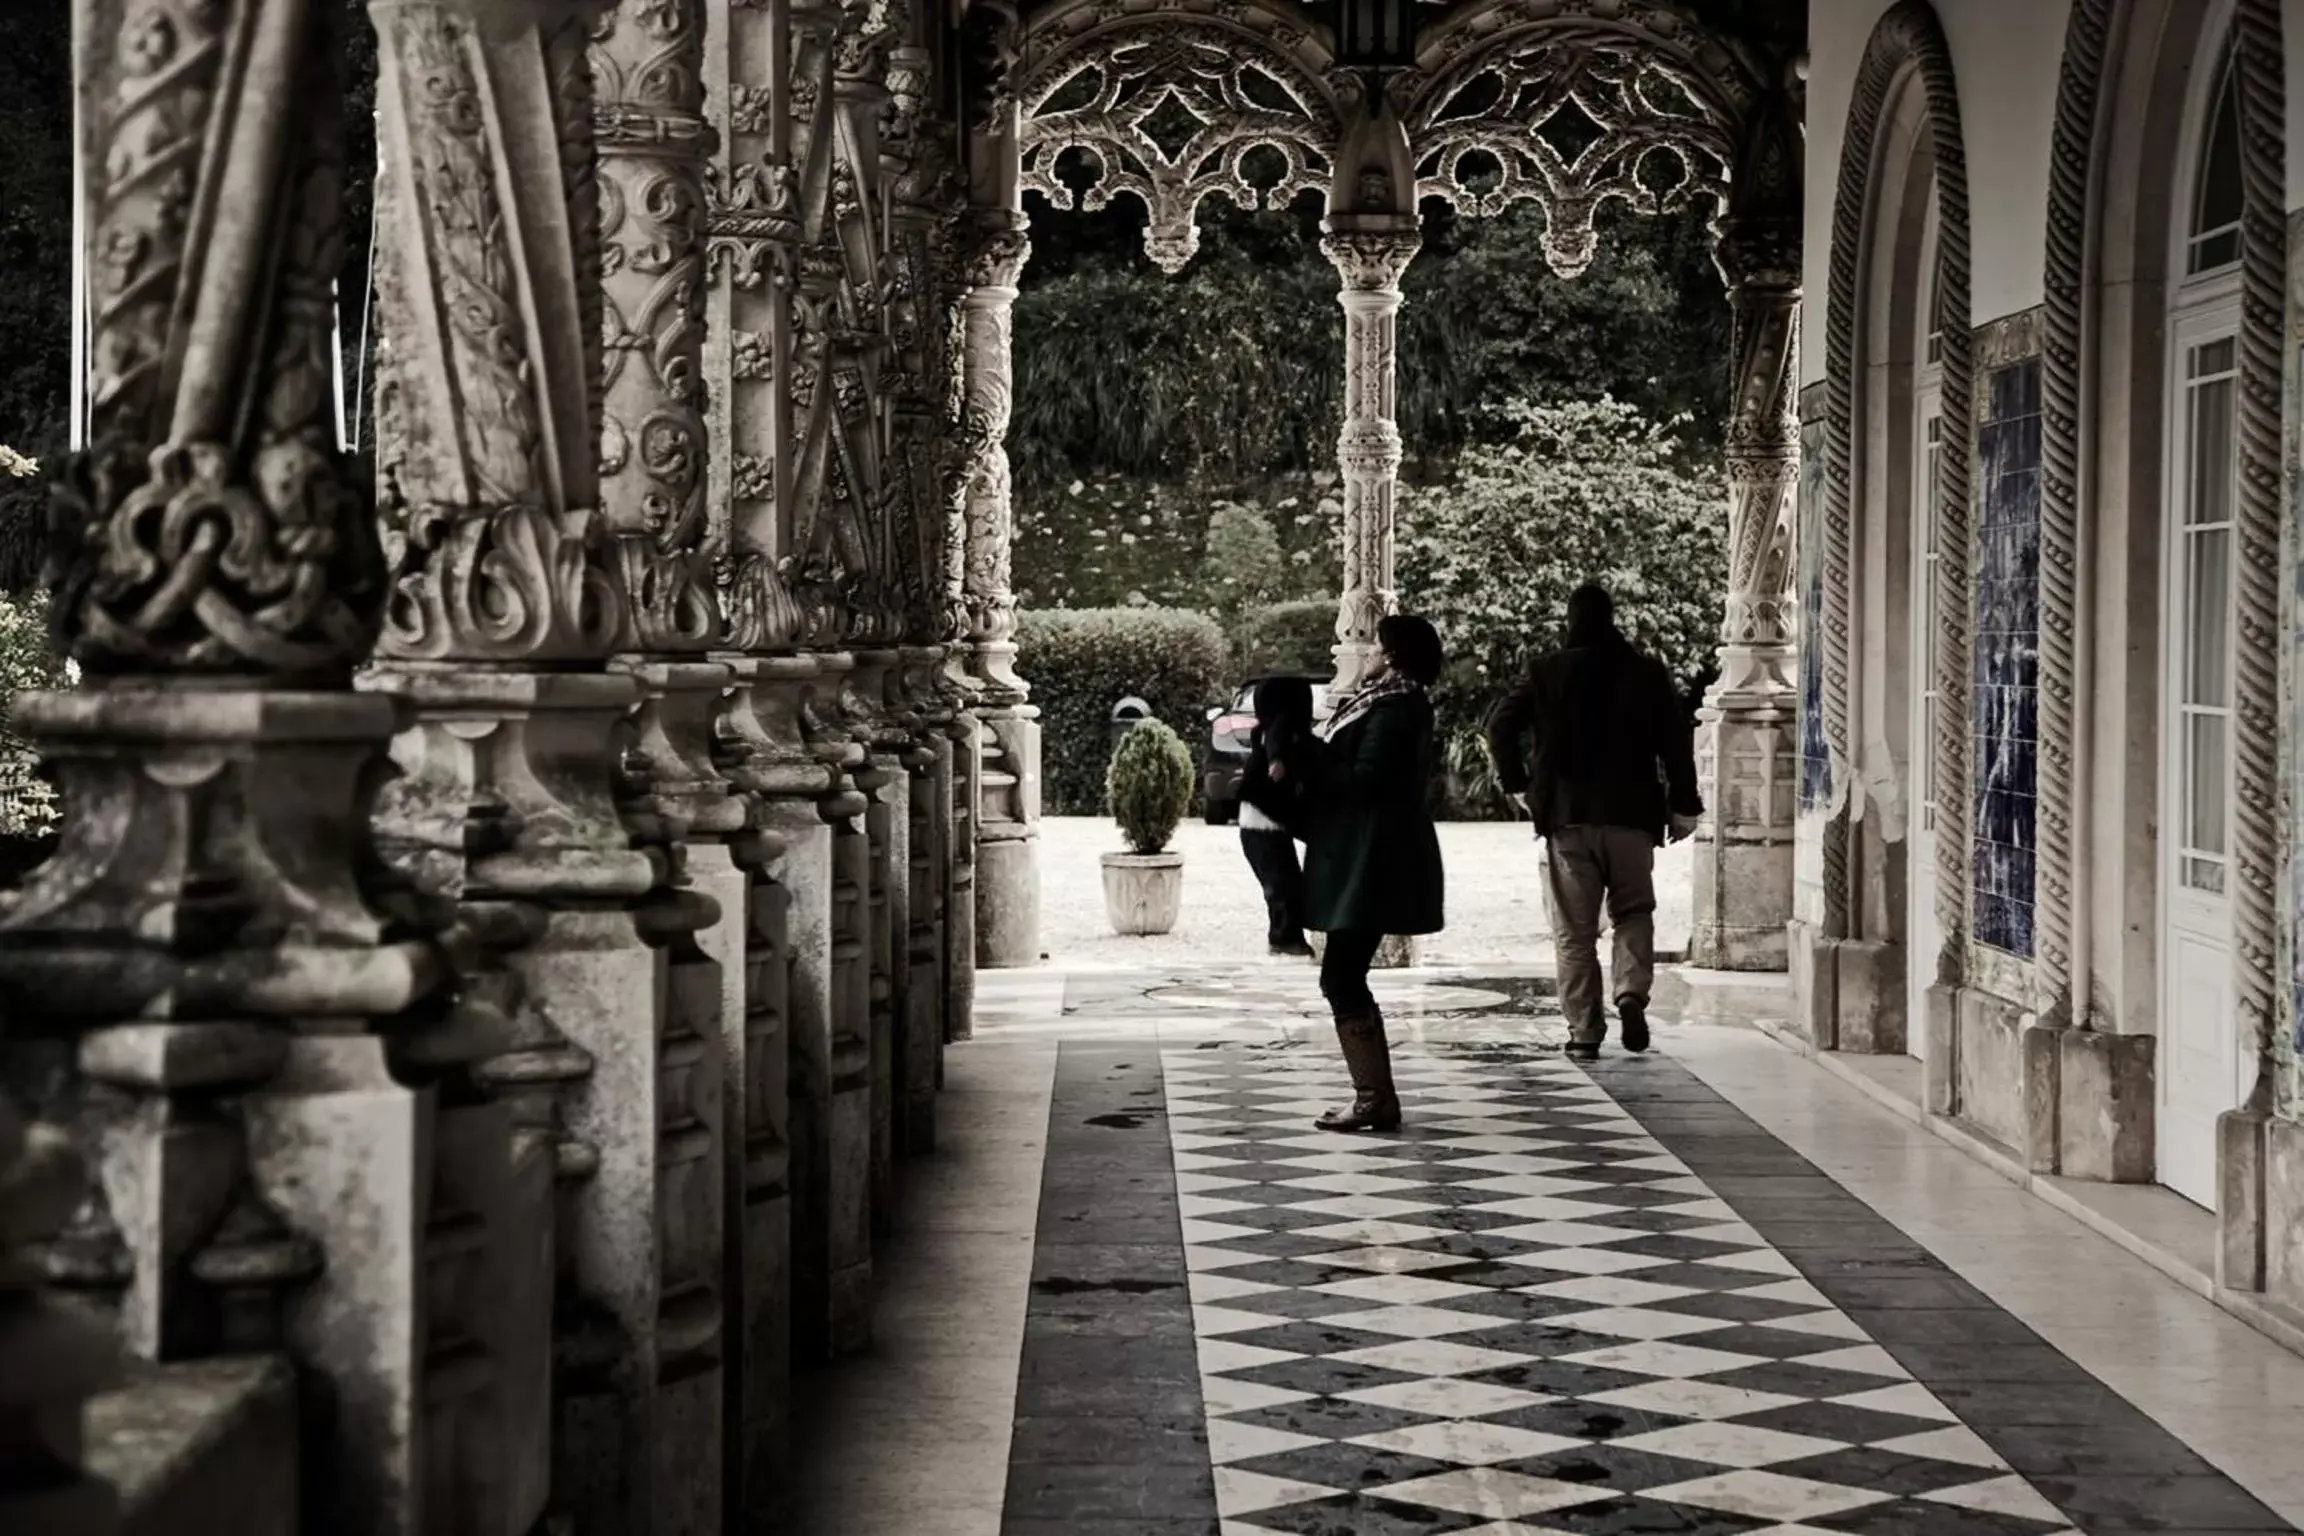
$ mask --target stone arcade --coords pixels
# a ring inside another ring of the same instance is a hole
[[[1037,729],[1009,592],[1009,338],[1033,189],[1063,207],[1138,198],[1155,263],[1189,262],[1199,204],[1321,194],[1346,323],[1340,676],[1355,677],[1394,591],[1394,322],[1425,196],[1473,215],[1538,200],[1556,272],[1600,262],[1594,213],[1709,199],[1734,325],[1720,680],[1706,703],[1694,962],[1711,970],[1791,971],[1794,1028],[1813,1049],[1923,1057],[1928,1116],[2021,1172],[2165,1185],[2217,1213],[2220,1299],[2284,1339],[2304,1337],[2304,1123],[2297,1060],[2295,465],[2304,158],[2285,102],[2304,6],[2269,0],[1341,0],[368,0],[380,46],[377,457],[372,479],[341,450],[332,377],[341,172],[338,0],[79,0],[86,442],[58,493],[52,579],[79,687],[17,706],[65,790],[62,848],[0,912],[0,1528],[12,1532],[681,1533],[768,1528],[788,1466],[795,1365],[869,1344],[875,1252],[909,1155],[933,1148],[945,1049],[970,1036],[976,969],[1037,961]]]

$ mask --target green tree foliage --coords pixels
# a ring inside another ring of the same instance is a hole
[[[1117,476],[1176,485],[1231,485],[1333,466],[1341,409],[1342,328],[1335,271],[1319,249],[1317,199],[1280,211],[1243,215],[1218,202],[1202,207],[1203,246],[1182,274],[1169,278],[1142,256],[1140,205],[1126,198],[1096,215],[1064,214],[1034,202],[1034,250],[1014,316],[1015,407],[1009,442],[1021,503],[1043,502],[1050,489]],[[1406,301],[1399,320],[1398,413],[1413,479],[1443,479],[1456,452],[1495,433],[1494,406],[1511,399],[1555,403],[1607,393],[1660,420],[1688,418],[1681,439],[1692,453],[1717,447],[1725,408],[1728,317],[1704,216],[1693,211],[1657,219],[1623,213],[1603,220],[1600,260],[1577,280],[1555,278],[1541,258],[1542,211],[1524,203],[1490,219],[1460,219],[1436,201],[1425,204],[1424,247],[1402,281]],[[1063,503],[1044,503],[1051,519],[1065,515]]]
[[[0,69],[0,274],[0,439],[45,463],[67,447],[70,373],[70,292],[72,229],[72,108],[70,7],[61,3],[16,7]],[[0,475],[0,591],[21,591],[36,581],[45,524],[44,477]]]
[[[1059,815],[1093,815],[1103,810],[1112,707],[1124,697],[1138,696],[1200,754],[1207,739],[1206,708],[1224,697],[1230,686],[1224,635],[1207,615],[1177,609],[1131,608],[1124,609],[1027,611],[1020,617],[1018,671],[1030,682],[1043,725],[1043,792],[1048,812]]]
[[[1202,605],[1230,626],[1244,610],[1278,600],[1289,585],[1289,565],[1270,517],[1261,508],[1230,501],[1218,501],[1211,510],[1201,571]]]
[[[1403,280],[1404,303],[1399,319],[1399,420],[1412,480],[1437,476],[1464,445],[1510,435],[1511,421],[1495,409],[1509,400],[1553,404],[1610,395],[1655,420],[1685,420],[1678,440],[1692,453],[1718,450],[1726,401],[1729,317],[1704,215],[1693,211],[1657,218],[1620,212],[1603,223],[1599,256],[1589,271],[1570,281],[1553,276],[1541,254],[1542,211],[1522,203],[1491,219],[1459,218],[1438,202],[1426,202],[1423,248]]]
[[[1107,773],[1107,799],[1129,851],[1143,856],[1165,851],[1179,823],[1191,808],[1195,780],[1192,756],[1179,736],[1164,722],[1153,718],[1124,734],[1114,750]]]
[[[1114,243],[1080,249],[1029,267],[1014,318],[1014,411],[1008,448],[1020,488],[1028,493],[1086,478],[1118,475],[1178,482],[1226,481],[1305,468],[1332,458],[1340,417],[1342,323],[1333,271],[1317,249],[1317,233],[1294,214],[1216,215],[1225,233],[1242,230],[1244,238],[1211,238],[1184,273],[1172,279],[1154,268],[1122,226],[1104,220],[1092,227]],[[1051,213],[1034,221],[1036,243],[1042,225],[1069,217]]]
[[[1234,675],[1242,679],[1279,674],[1321,678],[1332,676],[1338,603],[1334,596],[1275,603],[1243,613],[1231,629],[1235,644]]]
[[[1585,580],[1601,581],[1617,599],[1620,625],[1634,642],[1658,656],[1691,692],[1711,675],[1725,575],[1725,490],[1717,471],[1689,467],[1677,423],[1658,424],[1630,403],[1604,398],[1563,405],[1514,404],[1499,414],[1504,440],[1464,451],[1451,483],[1404,496],[1398,557],[1401,604],[1434,619],[1448,647],[1449,665],[1436,699],[1446,737],[1474,730],[1500,692],[1517,681],[1530,658],[1558,644],[1568,594]],[[1467,771],[1474,766],[1460,747],[1451,751],[1451,767]]]
[[[1340,576],[1340,503],[1333,469],[1323,469],[1239,489],[1259,499],[1229,503],[1240,510],[1227,513],[1221,489],[1130,477],[1086,479],[1017,494],[1013,580],[1019,601],[1027,606],[1087,608],[1143,605],[1221,607],[1212,594],[1224,590],[1221,563],[1263,540],[1246,522],[1261,519],[1278,546],[1280,565],[1276,570],[1259,550],[1246,551],[1255,565],[1255,582],[1272,600],[1334,593]]]

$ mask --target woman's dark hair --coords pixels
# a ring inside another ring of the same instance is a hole
[[[1261,680],[1255,687],[1253,706],[1258,721],[1266,726],[1283,725],[1308,726],[1313,718],[1313,700],[1311,684],[1306,678],[1275,677]]]
[[[1568,643],[1572,646],[1593,644],[1614,631],[1614,611],[1612,598],[1606,589],[1595,583],[1584,583],[1569,596],[1566,610]]]
[[[1377,626],[1377,639],[1396,669],[1419,684],[1429,687],[1439,678],[1443,662],[1443,650],[1439,634],[1428,621],[1416,615],[1398,614],[1383,618]]]

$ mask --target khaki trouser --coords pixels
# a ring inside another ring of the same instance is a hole
[[[1558,830],[1546,840],[1546,896],[1555,943],[1559,993],[1572,1042],[1598,1043],[1606,1033],[1602,974],[1598,953],[1599,924],[1604,905],[1613,928],[1614,999],[1648,1000],[1654,969],[1654,838],[1646,831],[1619,827],[1573,826]]]

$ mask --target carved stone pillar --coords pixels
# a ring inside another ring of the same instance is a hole
[[[788,154],[792,109],[784,6],[716,6],[705,39],[705,110],[718,139],[706,189],[708,258],[704,370],[709,442],[707,513],[727,649],[713,657],[731,668],[733,699],[719,721],[718,757],[731,782],[752,801],[756,837],[745,1084],[746,1144],[741,1212],[744,1313],[729,1356],[740,1361],[740,1454],[729,1470],[732,1508],[758,1509],[784,1486],[789,1462],[791,1369],[796,1335],[822,1336],[821,1306],[802,1305],[795,1271],[821,1275],[826,1244],[809,1189],[825,1174],[818,1092],[802,1042],[828,1036],[830,1009],[830,835],[815,806],[832,781],[799,732],[799,687],[811,670],[787,656],[801,619],[777,565],[784,550],[781,489],[789,480],[791,292],[800,230]]]
[[[1734,376],[1726,445],[1729,498],[1729,569],[1719,677],[1707,696],[1700,726],[1699,767],[1707,813],[1695,845],[1693,963],[1724,970],[1777,970],[1786,967],[1792,903],[1797,693],[1792,679],[1791,508],[1798,475],[1799,443],[1795,396],[1801,287],[1798,225],[1732,223],[1718,250],[1734,318]]]
[[[868,756],[855,781],[870,799],[863,821],[870,857],[868,950],[872,1117],[871,1202],[874,1230],[885,1233],[893,1219],[901,1019],[907,1004],[910,882],[911,776],[906,763],[912,749],[906,722],[888,711],[888,696],[900,658],[894,651],[858,652],[841,697],[841,713]]]
[[[710,900],[680,886],[680,836],[711,775],[667,744],[695,737],[695,712],[666,663],[605,671],[603,660],[668,613],[694,612],[645,542],[623,539],[600,517],[603,323],[590,12],[549,7],[539,27],[476,29],[423,0],[374,0],[379,43],[378,472],[396,569],[373,685],[413,705],[386,819],[407,863],[460,903],[468,925],[509,913],[535,933],[503,956],[516,999],[507,1047],[478,1066],[524,1128],[514,1177],[528,1263],[553,1263],[550,1305],[538,1306],[525,1277],[499,1302],[527,1326],[551,1318],[549,1433],[518,1422],[511,1529],[531,1528],[545,1487],[569,1531],[708,1531],[720,1526],[723,1106],[720,974],[693,939],[717,917]],[[537,1201],[558,1207],[548,1243],[536,1237]],[[548,1482],[530,1460],[549,1453]]]
[[[747,1212],[758,1143],[748,1123],[760,1081],[747,1051],[778,1013],[749,996],[753,980],[779,963],[756,909],[776,902],[758,863],[776,844],[756,837],[757,803],[736,793],[715,759],[715,719],[736,679],[730,666],[709,657],[728,643],[710,552],[704,358],[708,221],[717,133],[705,116],[706,0],[623,0],[594,23],[590,53],[601,181],[605,412],[601,443],[602,507],[614,533],[631,606],[615,669],[636,677],[645,693],[631,745],[653,809],[682,841],[687,883],[717,905],[717,920],[696,937],[719,971],[718,1035],[723,1061],[722,1382],[730,1464],[721,1468],[732,1510],[751,1498],[744,1425],[765,1418],[762,1434],[780,1434],[781,1415],[763,1404],[786,1389],[785,1353],[754,1333],[788,1326],[770,1307],[788,1304],[786,1234],[773,1216],[754,1223]],[[755,1387],[744,1376],[756,1359],[769,1378]],[[761,1106],[781,1128],[784,1108]],[[715,23],[727,25],[729,8],[715,7]],[[753,1240],[768,1246],[756,1259],[747,1249]],[[783,1048],[773,1032],[760,1048]]]
[[[966,510],[964,592],[976,738],[975,916],[977,964],[989,968],[1026,966],[1040,959],[1037,833],[1040,794],[1038,713],[1015,669],[1015,605],[1010,576],[1014,519],[1005,439],[1012,402],[1011,318],[1017,283],[1031,250],[1022,214],[978,209],[965,232],[962,352],[961,481]]]
[[[1402,300],[1398,282],[1421,244],[1413,217],[1337,214],[1325,221],[1323,248],[1343,279],[1339,299],[1346,317],[1344,422],[1338,444],[1344,503],[1343,584],[1337,626],[1335,693],[1339,696],[1355,688],[1374,649],[1377,623],[1397,608],[1394,581],[1395,498],[1403,447],[1394,418],[1396,394],[1396,315]]]
[[[231,0],[199,7],[91,0],[78,19],[89,322],[89,443],[61,476],[50,571],[57,637],[85,678],[76,692],[24,695],[12,715],[64,786],[60,848],[0,912],[0,995],[8,998],[5,1076],[57,1086],[86,1134],[87,1182],[69,1223],[31,1256],[45,1278],[112,1304],[122,1345],[148,1362],[285,1349],[338,1411],[306,1441],[309,1524],[352,1533],[484,1530],[490,1506],[452,1476],[494,1450],[471,1405],[496,1389],[503,1341],[487,1308],[435,1283],[486,1269],[486,1244],[451,1246],[425,1220],[423,1180],[444,1108],[419,1057],[450,1056],[445,956],[416,925],[390,915],[366,826],[369,801],[397,719],[392,701],[350,691],[385,604],[384,566],[362,488],[337,449],[332,377],[341,172],[340,7],[315,0]],[[70,1458],[78,1430],[59,1420],[88,1379],[88,1339],[23,1288],[21,1241],[39,1235],[13,1189],[0,1191],[1,1482],[47,1473],[53,1502],[31,1511],[0,1493],[9,1529],[84,1529],[104,1513],[69,1467],[20,1458]],[[417,1347],[432,1328],[465,1344],[461,1374]],[[0,1160],[13,1161],[25,1143],[12,1115],[0,1131]],[[437,1434],[440,1476],[416,1448]]]
[[[809,750],[831,773],[831,788],[817,801],[816,812],[828,829],[830,1011],[825,1034],[807,1041],[809,1087],[823,1096],[819,1180],[809,1193],[825,1244],[821,1273],[802,1277],[821,1284],[821,1333],[795,1334],[822,1354],[839,1355],[862,1349],[870,1339],[872,1254],[871,1181],[874,1132],[872,1081],[875,1029],[872,904],[875,862],[869,819],[883,776],[843,709],[843,698],[856,658],[844,652],[816,652],[805,658],[809,669],[800,687],[798,723]]]
[[[950,784],[952,703],[941,678],[945,649],[960,638],[959,555],[950,523],[948,413],[955,405],[957,356],[953,256],[964,191],[953,171],[953,125],[931,109],[939,98],[934,52],[920,41],[908,41],[888,50],[879,144],[888,197],[881,307],[887,353],[883,458],[901,590],[903,646],[887,654],[883,707],[906,781],[908,868],[903,871],[903,928],[896,936],[898,974],[892,1140],[899,1158],[931,1149],[945,1028],[945,947],[952,811]],[[933,40],[935,20],[915,13],[910,19],[914,38]]]
[[[936,1097],[942,1083],[949,1000],[946,995],[948,895],[952,857],[953,777],[952,709],[940,686],[945,651],[939,646],[908,647],[902,654],[901,706],[907,718],[910,744],[904,762],[910,781],[909,925],[904,953],[907,981],[901,1031],[897,1141],[899,1155],[914,1156],[933,1150],[936,1143]]]

